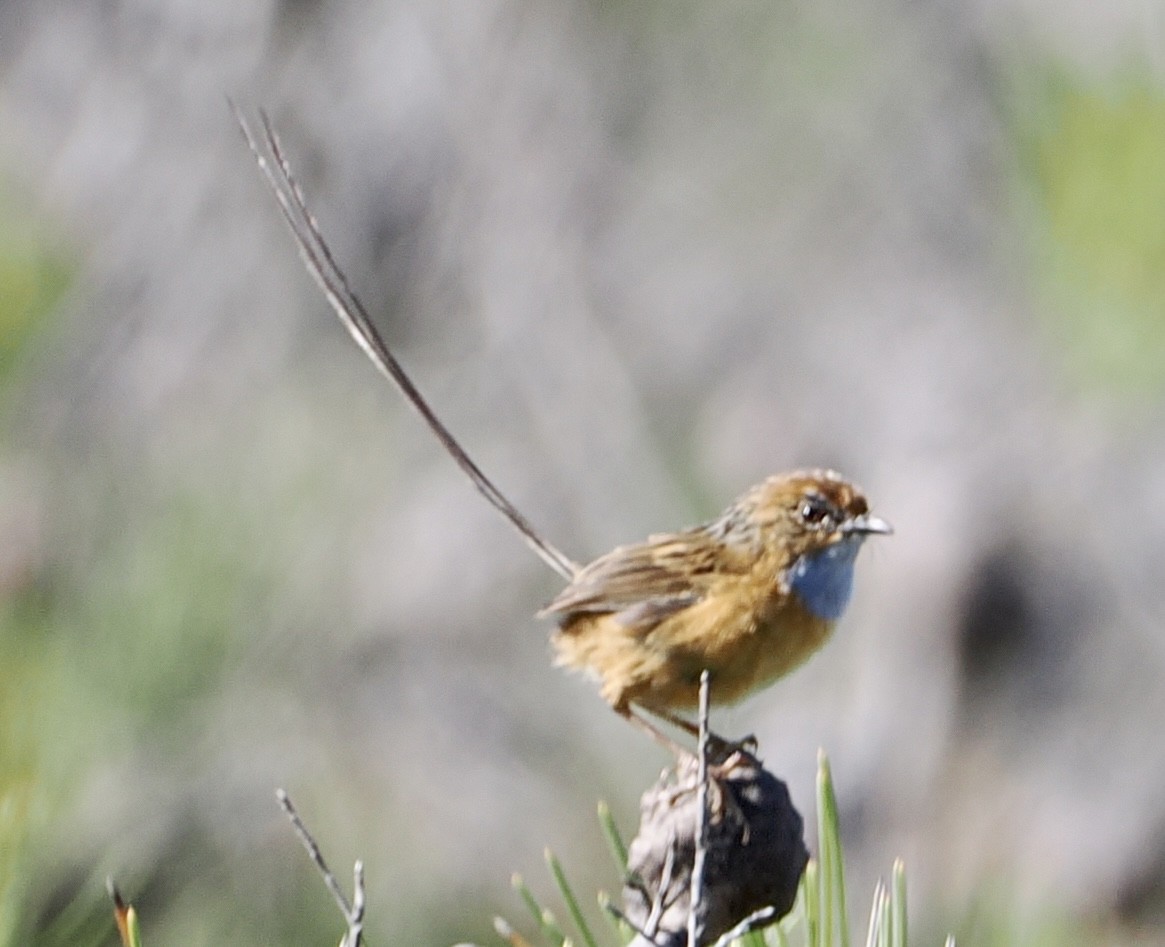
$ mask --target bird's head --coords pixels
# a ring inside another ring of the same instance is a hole
[[[870,512],[868,501],[860,488],[832,470],[805,470],[773,476],[754,487],[736,501],[718,522],[722,537],[728,541],[743,541],[762,546],[775,556],[791,590],[800,596],[806,608],[818,617],[835,621],[845,609],[852,589],[853,562],[866,536],[893,533],[890,524]]]
[[[725,538],[732,539],[732,533],[754,532],[750,538],[767,543],[781,543],[793,559],[841,543],[858,545],[870,534],[892,534],[892,528],[886,521],[870,513],[868,501],[859,487],[832,470],[801,470],[770,477],[741,496],[720,520]]]

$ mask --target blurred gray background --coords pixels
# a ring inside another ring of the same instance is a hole
[[[581,892],[619,886],[593,814],[602,797],[630,834],[638,798],[668,758],[607,710],[591,684],[550,667],[546,625],[531,617],[561,586],[484,502],[343,333],[301,266],[225,104],[268,108],[338,259],[420,387],[501,489],[567,554],[584,561],[620,542],[709,519],[750,483],[793,465],[832,465],[859,481],[898,534],[863,553],[853,607],[829,647],[796,675],[713,721],[726,734],[752,731],[812,825],[816,748],[832,757],[857,915],[896,854],[906,859],[915,929],[925,944],[953,929],[965,944],[1154,943],[1165,937],[1165,410],[1165,7],[1159,2],[757,2],[504,0],[9,2],[0,4],[0,943],[114,943],[101,883],[111,873],[139,906],[149,944],[335,943],[340,921],[274,803],[273,787],[287,788],[338,868],[365,859],[374,943],[492,942],[492,914],[522,915],[508,878],[517,869],[549,896],[542,846],[559,853]]]

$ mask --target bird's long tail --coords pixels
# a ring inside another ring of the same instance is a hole
[[[267,113],[261,109],[262,144],[256,137],[241,110],[230,101],[234,115],[263,176],[275,196],[282,214],[297,244],[304,264],[344,326],[381,374],[395,385],[478,490],[514,527],[538,556],[552,569],[568,581],[578,573],[580,567],[543,537],[480,469],[437,416],[386,344],[334,258],[313,216],[307,208],[303,193],[293,174]]]

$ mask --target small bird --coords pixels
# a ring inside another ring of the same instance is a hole
[[[679,753],[686,752],[632,708],[640,708],[693,734],[698,728],[675,712],[697,707],[700,676],[707,669],[712,703],[731,703],[791,672],[823,645],[849,602],[856,556],[867,535],[891,533],[890,524],[871,514],[861,490],[832,470],[806,470],[774,476],[746,491],[718,518],[705,525],[617,548],[582,568],[544,538],[484,474],[428,404],[382,338],[336,261],[307,205],[267,114],[261,113],[263,146],[233,102],[237,121],[297,243],[305,266],[350,334],[381,374],[398,388],[485,499],[507,518],[538,556],[569,584],[539,615],[559,621],[553,641],[559,665],[588,671],[600,678],[602,695],[615,711]]]
[[[872,514],[860,488],[831,470],[804,470],[773,476],[748,490],[712,522],[676,533],[651,536],[645,542],[619,547],[580,569],[566,588],[539,614],[559,621],[553,641],[558,664],[597,675],[603,696],[616,712],[659,736],[655,728],[632,712],[633,705],[691,731],[694,726],[673,712],[697,707],[701,671],[709,670],[711,703],[732,703],[793,671],[825,643],[850,600],[856,555],[868,535],[891,533],[890,524]]]

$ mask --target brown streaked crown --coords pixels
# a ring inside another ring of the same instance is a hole
[[[869,505],[864,493],[857,485],[830,469],[804,469],[772,476],[745,492],[716,520],[707,527],[709,533],[727,543],[746,545],[771,542],[779,537],[793,558],[812,550],[826,547],[842,539],[847,525],[869,514]]]

